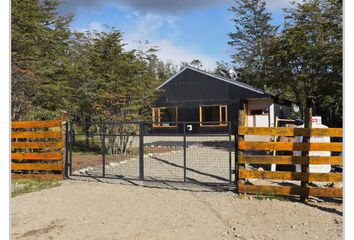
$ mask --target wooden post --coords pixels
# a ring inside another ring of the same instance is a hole
[[[312,128],[312,103],[313,97],[311,97],[309,96],[306,101],[305,115],[304,124],[304,128]],[[302,189],[300,199],[302,201],[306,201],[308,198],[309,192],[307,188],[309,183],[307,179],[306,181],[301,181],[301,185]],[[301,167],[301,172],[304,173],[309,173],[309,164],[302,164]],[[309,143],[310,141],[310,137],[305,137],[304,135],[302,143]],[[309,156],[309,152],[307,151],[302,151],[302,156]]]
[[[66,132],[68,128],[67,127],[67,112],[65,111],[61,111],[60,116],[61,125],[60,126],[60,132],[62,133],[62,137],[60,141],[62,141],[64,148],[60,150],[63,153],[64,159],[62,159],[63,167],[64,170],[62,172],[63,179],[65,179],[67,176],[67,158],[68,160],[67,151],[67,141],[68,141]],[[64,128],[63,126],[64,124]]]
[[[276,116],[274,124],[274,127],[278,127],[279,118]],[[276,164],[271,164],[271,171],[276,171]],[[274,142],[277,142],[278,136],[274,136]],[[276,156],[276,150],[273,151],[273,156]]]
[[[238,186],[244,182],[244,179],[240,179],[239,176],[239,170],[241,169],[245,169],[245,164],[239,164],[238,157],[241,155],[243,155],[243,151],[239,151],[238,145],[239,143],[239,141],[243,141],[244,140],[244,136],[242,135],[238,135],[238,128],[237,131],[237,141],[235,141],[236,147],[235,145],[236,149],[235,154],[236,152],[235,161],[235,173],[236,187],[237,193],[239,188]],[[245,110],[239,110],[238,123],[238,127],[246,125],[245,124]]]

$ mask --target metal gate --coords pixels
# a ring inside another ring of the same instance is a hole
[[[235,167],[234,154],[235,146],[230,121],[224,128],[223,132],[190,133],[187,128],[196,122],[179,122],[165,127],[170,129],[167,133],[147,122],[110,122],[106,121],[96,122],[72,122],[67,125],[67,139],[66,143],[67,161],[66,168],[67,176],[83,176],[126,179],[130,180],[188,182],[205,184],[230,185],[234,181],[234,177],[231,173]]]

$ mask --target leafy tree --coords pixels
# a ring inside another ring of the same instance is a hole
[[[12,119],[21,120],[21,119],[46,118],[51,116],[58,115],[60,109],[64,109],[67,103],[64,96],[66,88],[65,80],[67,79],[66,66],[69,62],[67,57],[68,41],[70,34],[68,26],[71,20],[71,16],[62,16],[58,14],[56,10],[60,1],[52,0],[39,1],[37,0],[12,0],[12,10],[11,14],[12,18],[11,26],[12,44],[11,54],[12,70]]]
[[[192,66],[199,69],[202,68],[203,64],[202,64],[201,60],[197,59],[195,59],[191,61],[190,64]]]
[[[270,25],[271,14],[266,12],[266,5],[265,1],[259,0],[235,0],[235,4],[229,9],[234,15],[232,20],[235,27],[235,31],[229,34],[231,41],[229,43],[234,49],[234,53],[232,56],[232,62],[235,66],[236,71],[240,74],[240,80],[250,84],[254,86],[263,88],[266,76],[267,76],[266,68],[267,57],[266,50],[269,46],[270,41],[276,34],[278,27]]]
[[[238,77],[237,73],[232,65],[232,64],[222,61],[217,61],[216,63],[217,65],[214,71],[214,73],[227,78],[234,79],[238,79]]]
[[[83,130],[86,134],[86,144],[89,145],[89,129],[96,126],[91,126],[91,121],[99,121],[100,119],[118,121],[134,121],[148,119],[151,111],[151,104],[155,96],[155,89],[159,83],[157,68],[158,61],[153,48],[146,51],[140,50],[124,51],[121,32],[113,29],[109,32],[91,32],[75,34],[75,39],[72,49],[72,58],[81,60],[73,63],[71,87],[73,91],[72,96],[75,96],[73,102],[76,107],[72,113],[78,119],[84,121]],[[125,136],[119,137],[111,137],[108,145],[109,153],[125,152],[131,139]],[[107,130],[109,134],[124,133],[134,134],[137,130],[133,125],[107,126]]]
[[[74,118],[85,121],[104,119],[121,120],[134,120],[147,118],[150,113],[149,106],[152,100],[156,86],[176,72],[177,66],[171,63],[164,63],[156,57],[156,47],[139,50],[125,51],[121,32],[114,30],[108,33],[91,32],[83,33],[72,33],[69,28],[72,17],[58,14],[59,0],[12,0],[12,118],[17,120],[26,119],[45,119],[58,117],[60,110],[66,110]]]
[[[269,51],[273,58],[268,63],[269,67],[269,78],[278,79],[272,82],[271,86],[278,91],[280,95],[284,98],[290,99],[299,103],[302,110],[304,109],[306,98],[310,96],[315,97],[316,107],[316,111],[314,114],[323,116],[323,121],[330,126],[341,126],[342,118],[342,12],[342,2],[335,0],[317,0],[306,2],[302,4],[298,4],[292,8],[286,10],[286,22],[283,30],[280,36],[275,39]]]
[[[176,63],[175,65],[171,60],[169,60],[165,62],[159,59],[157,55],[157,53],[159,50],[157,46],[152,46],[150,42],[148,41],[143,42],[139,41],[138,43],[140,44],[135,51],[137,56],[143,61],[147,63],[150,69],[155,75],[159,82],[161,83],[163,82],[172,76],[178,71],[179,67]]]
[[[236,4],[231,9],[235,14],[234,20],[236,31],[229,34],[232,41],[228,43],[235,47],[235,53],[232,57],[235,70],[240,74],[240,80],[261,88],[265,86],[269,90],[277,94],[280,99],[291,100],[299,104],[303,116],[306,99],[310,96],[315,97],[315,114],[323,116],[323,123],[333,126],[342,126],[342,0],[309,0],[299,4],[293,3],[293,7],[285,10],[285,22],[281,32],[277,32],[277,27],[271,26],[269,22],[272,16],[265,11],[265,3],[260,0],[235,0]],[[218,64],[216,71],[227,76],[230,67],[224,64]]]

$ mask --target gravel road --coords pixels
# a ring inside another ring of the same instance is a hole
[[[188,185],[180,185],[134,182],[126,182],[119,180],[110,180],[109,182],[87,181],[83,180],[79,181],[74,180],[64,181],[60,187],[45,190],[21,195],[13,198],[11,204],[12,239],[98,239],[102,240],[109,239],[244,239],[294,239],[298,240],[311,239],[342,239],[342,205],[338,203],[310,203],[306,204],[292,201],[266,200],[259,200],[248,197],[242,198],[231,192],[216,192],[209,189]]]

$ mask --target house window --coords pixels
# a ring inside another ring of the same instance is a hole
[[[199,110],[200,116],[200,126],[227,126],[228,117],[227,114],[227,106],[225,105],[220,105],[222,106],[216,105],[218,106],[200,106]]]
[[[153,108],[152,111],[152,117],[153,127],[176,127],[177,125],[178,114],[177,107],[160,107],[158,108]]]

